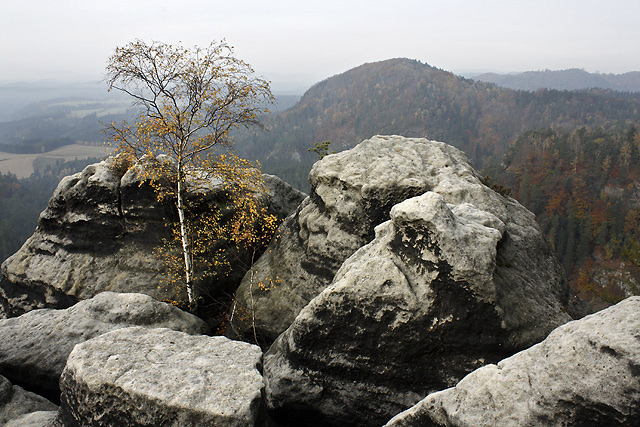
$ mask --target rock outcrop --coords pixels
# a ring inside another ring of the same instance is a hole
[[[38,411],[29,413],[12,420],[7,423],[4,427],[59,427],[59,425],[55,424],[57,413],[56,411]]]
[[[5,426],[25,427],[30,426],[44,426],[55,417],[58,407],[46,399],[31,392],[25,390],[18,386],[12,385],[10,381],[4,377],[0,376],[0,425]]]
[[[90,299],[82,301],[65,310],[45,309],[35,310],[15,318],[0,320],[0,374],[7,376],[14,382],[46,396],[57,397],[59,393],[58,383],[68,357],[75,345],[113,330],[133,326],[142,326],[150,328],[168,328],[192,334],[203,334],[208,332],[208,327],[202,320],[177,308],[142,294],[123,294],[104,292]]]
[[[460,151],[443,143],[397,136],[375,136],[350,150],[326,156],[314,165],[309,175],[312,193],[292,215],[285,220],[268,250],[245,276],[236,294],[237,303],[228,336],[251,338],[254,325],[263,345],[270,343],[289,326],[301,309],[330,283],[343,262],[358,249],[373,239],[375,226],[389,219],[389,210],[397,203],[430,190],[448,194],[448,203],[472,197],[465,194],[466,188],[448,188],[450,183],[457,179],[478,181],[465,155]]]
[[[47,208],[40,216],[37,229],[20,250],[2,264],[0,284],[0,317],[12,317],[37,308],[66,308],[77,301],[90,298],[103,291],[144,293],[160,299],[184,300],[181,290],[166,285],[167,268],[157,253],[157,249],[170,234],[165,218],[172,218],[176,216],[170,199],[160,204],[145,174],[146,163],[138,163],[125,171],[119,171],[113,158],[86,167],[82,172],[66,177],[60,182],[51,199]],[[299,204],[304,195],[272,176],[266,176],[267,202],[273,213],[283,219]],[[203,204],[216,203],[225,198],[225,192],[212,181],[210,187],[191,196]],[[232,292],[245,270],[230,275],[237,281],[228,292]],[[228,286],[220,281],[215,286]]]
[[[194,336],[166,329],[148,329],[136,327],[111,332],[76,346],[70,356],[61,379],[62,392],[59,419],[64,425],[101,426],[109,427],[114,426],[259,426],[264,420],[262,397],[263,381],[260,371],[262,352],[257,346],[220,337]]]
[[[557,328],[542,342],[494,365],[487,365],[470,374],[452,388],[431,394],[412,408],[394,417],[385,427],[472,426],[479,427],[520,426],[640,426],[640,297],[631,297],[605,310]]]
[[[158,283],[157,275],[161,268],[157,261],[152,262],[141,255],[150,252],[143,245],[119,244],[125,230],[125,224],[121,217],[119,190],[120,178],[111,171],[109,161],[86,167],[82,172],[63,178],[52,195],[46,210],[41,213],[36,232],[27,241],[18,252],[3,262],[1,269],[0,304],[6,317],[18,315],[32,309],[48,307],[57,308],[68,307],[80,298],[87,298],[96,289],[117,291],[123,280],[131,283],[149,282],[148,278],[141,280],[143,274],[153,274],[153,282]],[[122,257],[114,258],[121,248],[127,253]],[[121,279],[114,278],[115,267],[121,272]],[[147,272],[139,271],[142,264],[149,267]],[[135,268],[126,268],[132,264],[137,264]],[[85,286],[93,289],[83,292]]]
[[[266,174],[262,174],[262,180],[265,186],[266,193],[264,197],[270,213],[282,219],[294,212],[306,197],[306,194],[294,188],[275,175]]]
[[[274,343],[265,356],[265,374],[268,405],[277,420],[286,425],[338,425],[371,426],[380,425],[430,392],[455,385],[465,375],[484,364],[496,362],[542,340],[555,328],[581,315],[552,250],[537,224],[533,214],[512,199],[503,197],[481,183],[460,151],[443,143],[395,138],[373,138],[354,148],[356,159],[388,155],[385,167],[393,167],[398,151],[416,162],[414,172],[404,171],[409,177],[424,176],[430,187],[422,194],[395,205],[390,212],[391,219],[375,228],[376,238],[345,261],[330,285],[301,310],[293,323]],[[348,151],[342,161],[350,165]],[[345,201],[336,192],[332,199]],[[381,170],[377,180],[385,181]]]

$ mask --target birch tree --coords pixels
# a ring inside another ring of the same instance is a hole
[[[194,245],[188,230],[188,210],[185,206],[187,186],[202,178],[202,171],[211,170],[211,164],[220,169],[220,158],[212,159],[218,147],[229,147],[232,143],[231,132],[240,127],[261,126],[260,116],[267,111],[264,106],[273,101],[268,82],[255,76],[254,71],[248,63],[234,57],[233,48],[224,42],[214,42],[205,48],[190,48],[157,42],[147,43],[138,40],[117,48],[106,66],[106,81],[110,90],[118,90],[131,96],[140,113],[135,123],[112,123],[106,127],[117,152],[129,159],[155,158],[162,153],[172,161],[157,162],[150,180],[165,180],[164,193],[175,198],[178,215],[184,278],[190,311],[195,312],[193,251]],[[165,169],[170,164],[171,170]]]

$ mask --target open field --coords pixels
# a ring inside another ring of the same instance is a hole
[[[19,178],[25,178],[30,176],[34,171],[34,162],[41,165],[58,160],[67,160],[65,161],[94,157],[105,158],[112,149],[108,147],[71,144],[49,152],[37,154],[16,154],[0,152],[0,173],[6,173],[11,172]]]

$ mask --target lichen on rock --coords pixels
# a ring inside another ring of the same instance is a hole
[[[493,363],[543,340],[550,331],[582,314],[573,306],[574,298],[562,274],[561,268],[532,214],[513,199],[503,197],[482,184],[462,155],[453,147],[424,140],[407,140],[395,137],[395,144],[414,146],[423,152],[450,153],[448,163],[435,161],[439,169],[430,189],[396,204],[389,211],[389,220],[375,227],[375,238],[346,259],[329,285],[302,308],[293,322],[276,340],[265,355],[267,402],[276,419],[288,425],[295,425],[306,417],[314,425],[381,425],[393,415],[430,392],[453,386],[465,375],[484,364]],[[369,150],[374,158],[378,145],[365,141],[358,150]],[[426,159],[422,169],[433,170]],[[388,156],[396,152],[389,146]]]

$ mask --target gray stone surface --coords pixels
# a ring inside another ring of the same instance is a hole
[[[122,187],[121,179],[111,168],[112,159],[86,167],[82,172],[63,178],[50,199],[48,207],[40,216],[36,231],[19,250],[2,264],[3,283],[0,289],[0,297],[6,317],[18,315],[35,308],[64,308],[78,300],[90,298],[103,291],[126,292],[140,292],[162,297],[158,287],[165,272],[163,262],[153,255],[153,250],[166,234],[161,220],[168,211],[154,202],[155,198],[147,186],[141,188],[138,181],[130,180]],[[129,212],[151,212],[147,215],[134,215]]]
[[[531,213],[511,198],[505,198],[483,185],[459,151],[444,144],[421,140],[413,141],[389,138],[395,143],[389,152],[413,149],[424,154],[411,157],[425,160],[416,173],[426,170],[438,176],[431,190],[397,204],[390,211],[391,220],[376,227],[376,238],[345,261],[329,286],[302,309],[290,327],[278,337],[265,356],[267,402],[277,420],[292,426],[311,418],[313,425],[341,425],[368,426],[381,425],[393,415],[410,406],[430,392],[452,386],[471,371],[488,363],[493,363],[543,340],[551,330],[583,314],[564,278],[555,255]],[[371,157],[384,151],[377,143],[369,147]]]
[[[79,425],[84,426],[253,426],[263,423],[263,405],[262,401],[263,381],[260,371],[262,352],[257,346],[220,337],[194,336],[166,329],[150,329],[135,327],[111,332],[76,346],[70,356],[61,379],[62,396],[59,418],[67,426]]]
[[[52,419],[58,407],[46,399],[31,392],[25,390],[18,386],[12,385],[10,381],[4,377],[0,375],[0,425],[5,426],[44,426],[45,422]],[[46,412],[46,416],[40,412]]]
[[[396,136],[375,136],[350,150],[326,156],[314,165],[309,175],[312,193],[279,229],[279,237],[273,240],[269,249],[245,276],[236,294],[237,305],[229,335],[251,338],[253,322],[264,343],[270,343],[289,326],[301,309],[330,283],[343,262],[359,248],[373,239],[375,226],[389,219],[389,213],[392,206],[408,198],[430,191],[435,191],[443,195],[448,203],[472,202],[479,199],[495,197],[489,189],[480,185],[477,177],[464,153],[442,142]],[[495,207],[503,211],[508,209]]]
[[[114,159],[110,159],[87,167],[81,172],[62,179],[49,202],[47,209],[41,213],[36,231],[19,250],[2,264],[0,283],[0,317],[12,317],[37,308],[65,308],[80,300],[90,298],[103,291],[144,293],[160,299],[185,300],[184,290],[168,285],[164,278],[169,274],[156,249],[171,236],[165,218],[173,218],[175,214],[168,199],[160,204],[145,175],[146,163],[139,163],[124,171],[113,167]],[[267,190],[266,199],[272,213],[284,219],[303,197],[301,193],[271,175],[265,179]],[[212,181],[205,191],[191,194],[200,203],[217,203],[226,196],[218,184]],[[220,280],[202,286],[232,287],[224,291],[233,293],[246,269],[243,265],[241,271],[229,274],[231,284]],[[208,290],[209,294],[217,292],[217,288]]]
[[[37,411],[35,412],[29,413],[9,421],[4,427],[58,427],[55,423],[57,415],[57,411]]]
[[[640,426],[640,297],[632,297],[605,310],[557,328],[542,342],[494,365],[487,365],[470,374],[452,388],[431,394],[412,408],[395,416],[385,427],[471,426],[478,427],[516,426]]]
[[[16,383],[47,396],[54,396],[59,393],[58,382],[68,357],[75,345],[110,331],[131,326],[143,326],[151,328],[165,327],[193,334],[203,334],[208,332],[208,327],[202,320],[177,308],[142,294],[125,294],[105,292],[64,310],[46,309],[35,310],[18,317],[0,320],[0,373],[6,376]]]
[[[262,179],[266,189],[265,200],[270,212],[278,217],[283,218],[294,212],[306,197],[306,194],[294,188],[275,175],[266,174],[262,174]]]

